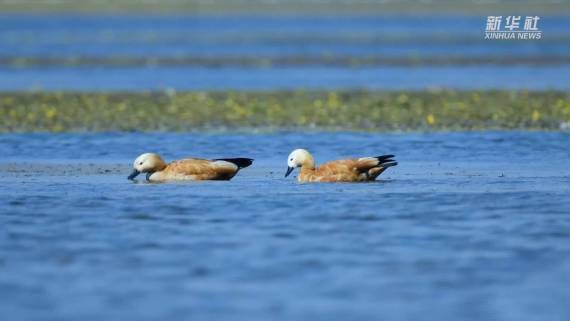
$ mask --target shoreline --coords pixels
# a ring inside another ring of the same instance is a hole
[[[87,92],[0,92],[0,133],[27,132],[232,132],[324,131],[387,132],[434,131],[527,130],[536,131],[565,131],[570,129],[570,93],[565,91],[470,91],[448,90],[418,91],[289,91],[267,92],[177,92],[172,90],[157,92],[117,92],[109,93]]]

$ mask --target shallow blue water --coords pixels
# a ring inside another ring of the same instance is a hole
[[[0,60],[26,57],[55,58],[147,57],[151,63],[127,67],[92,64],[79,67],[28,65],[5,65],[0,67],[0,90],[153,90],[171,88],[183,90],[222,89],[250,90],[367,88],[372,89],[422,89],[435,87],[477,89],[568,89],[570,82],[570,64],[548,65],[522,63],[503,65],[462,66],[421,65],[325,66],[321,64],[244,66],[228,64],[212,67],[153,65],[152,58],[186,58],[229,59],[233,57],[258,58],[311,58],[343,57],[357,60],[369,57],[393,57],[413,59],[432,57],[443,59],[450,57],[472,58],[477,57],[512,59],[533,56],[538,63],[570,55],[570,19],[565,16],[542,16],[538,27],[543,31],[543,39],[536,41],[484,41],[485,16],[356,16],[210,16],[190,15],[186,16],[88,15],[52,15],[0,14]]]
[[[566,133],[489,132],[485,133],[386,134],[321,133],[233,134],[13,134],[0,136],[0,295],[0,312],[5,320],[110,320],[219,319],[264,320],[419,320],[427,318],[441,320],[567,320],[569,316],[570,282],[570,135]],[[205,182],[181,184],[135,184],[126,180],[132,158],[145,151],[158,151],[168,160],[186,156],[223,157],[250,156],[257,161],[229,182]],[[341,157],[394,153],[401,164],[385,173],[380,183],[302,185],[283,177],[288,152],[297,146],[311,149],[318,162]]]
[[[197,67],[155,68],[151,67],[135,68],[47,68],[28,70],[8,69],[0,70],[0,90],[60,90],[93,91],[126,90],[133,91],[156,90],[277,90],[330,89],[408,90],[439,89],[443,88],[495,90],[499,89],[566,90],[570,81],[570,65],[535,68],[524,66],[456,66],[438,67],[428,66],[412,68],[404,67],[387,67],[347,68],[317,67],[256,69],[235,67],[224,68],[215,70]]]
[[[174,56],[192,54],[215,56],[257,55],[264,56],[341,54],[364,55],[386,55],[390,56],[452,54],[469,57],[487,54],[524,56],[533,55],[570,55],[570,46],[564,39],[570,32],[570,23],[567,16],[542,16],[538,26],[545,35],[544,41],[486,41],[483,36],[487,16],[385,16],[381,15],[353,16],[297,16],[293,15],[259,16],[235,15],[88,15],[56,14],[52,15],[22,14],[13,15],[3,14],[0,23],[0,38],[3,42],[0,51],[1,55],[38,56],[84,55],[91,56],[125,55],[144,56]]]

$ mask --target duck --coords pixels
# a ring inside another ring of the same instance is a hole
[[[248,167],[253,163],[253,159],[247,158],[227,158],[213,159],[189,158],[174,161],[168,164],[157,153],[143,153],[134,160],[133,165],[134,171],[128,177],[129,180],[134,180],[140,173],[146,173],[146,180],[152,182],[179,181],[214,180],[230,180],[237,174],[240,169]]]
[[[285,177],[289,176],[295,168],[300,167],[300,173],[297,178],[299,183],[316,182],[368,182],[373,181],[388,168],[399,164],[393,159],[395,155],[385,155],[373,157],[365,157],[354,159],[346,159],[327,162],[318,167],[316,165],[313,157],[306,149],[295,149],[289,156],[287,161],[288,166]]]

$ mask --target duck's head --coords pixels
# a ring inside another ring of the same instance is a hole
[[[166,164],[162,158],[158,154],[152,153],[144,153],[136,158],[133,164],[134,171],[128,176],[128,179],[132,180],[141,173],[151,173],[162,170],[166,167]]]
[[[314,168],[315,164],[314,165],[314,160],[311,154],[307,150],[303,149],[295,149],[288,157],[287,161],[288,167],[285,177],[289,176],[294,169],[298,167],[301,167],[305,166],[309,168]]]

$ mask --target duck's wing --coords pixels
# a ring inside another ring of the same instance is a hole
[[[298,178],[299,182],[339,182],[354,181],[358,180],[358,174],[354,169],[357,161],[348,159],[346,160],[338,160],[325,163],[314,169],[307,169],[303,167]]]
[[[181,179],[204,180],[218,180],[229,179],[234,176],[238,169],[236,165],[229,163],[222,163],[222,162],[196,158],[190,158],[174,161],[167,166],[164,171],[161,172],[162,176],[167,179]]]
[[[252,164],[254,160],[250,158],[225,158],[221,159],[215,159],[212,161],[218,162],[222,165],[225,165],[225,163],[230,163],[236,165],[239,169],[248,167]]]
[[[317,168],[317,171],[323,173],[335,174],[355,171],[360,172],[365,172],[373,168],[378,167],[388,167],[392,166],[397,165],[397,162],[393,159],[394,155],[381,155],[383,156],[371,157],[365,157],[357,159],[350,159],[331,161],[323,164]]]
[[[381,155],[383,156],[371,157],[367,157],[358,159],[358,163],[357,168],[363,177],[364,180],[374,180],[388,168],[399,164],[393,159],[394,155]]]
[[[227,159],[216,159],[212,160],[211,164],[214,168],[216,174],[215,178],[211,178],[209,179],[228,180],[235,176],[240,169],[247,167],[251,165],[254,159],[244,158],[229,158]]]
[[[214,170],[213,162],[209,160],[197,158],[189,158],[185,159],[177,160],[172,162],[165,168],[164,172],[168,173],[184,175],[193,175],[204,174],[210,172]]]
[[[323,164],[314,170],[318,175],[332,175],[349,173],[353,172],[356,167],[358,163],[356,159],[347,159],[345,160],[337,160],[328,162]]]
[[[374,179],[383,172],[386,168],[397,165],[397,162],[393,159],[394,155],[381,155],[383,156],[371,157],[366,157],[355,159],[338,160],[329,162],[322,165],[316,169],[316,174],[320,176],[341,177],[345,180],[365,180]]]
[[[355,167],[359,172],[366,172],[374,168],[379,167],[387,168],[388,167],[397,165],[397,162],[393,158],[396,156],[392,155],[381,155],[383,156],[369,157],[365,157],[357,159]]]

